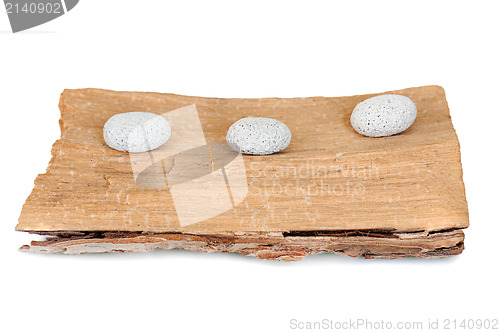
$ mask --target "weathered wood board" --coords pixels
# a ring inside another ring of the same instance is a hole
[[[359,135],[350,127],[349,116],[356,104],[372,95],[331,98],[325,97],[298,98],[232,99],[205,98],[142,92],[119,92],[95,89],[64,90],[60,100],[62,138],[55,142],[47,172],[37,177],[34,189],[24,205],[16,230],[58,236],[45,242],[35,242],[21,250],[63,253],[80,253],[151,250],[157,248],[181,248],[205,252],[216,251],[237,252],[262,258],[296,260],[313,253],[336,252],[357,256],[391,258],[406,256],[441,257],[460,253],[463,248],[463,228],[468,227],[468,213],[461,168],[459,143],[452,125],[443,89],[435,85],[394,91],[412,98],[419,112],[416,121],[407,131],[391,137],[370,138]],[[144,111],[162,114],[172,123],[172,139],[152,154],[130,154],[110,149],[102,138],[102,126],[112,115],[130,111]],[[275,118],[285,123],[293,133],[291,144],[284,152],[268,156],[244,156],[231,153],[224,143],[226,131],[233,122],[245,116],[259,116]]]

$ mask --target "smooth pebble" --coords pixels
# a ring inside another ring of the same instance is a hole
[[[163,117],[154,113],[142,112],[128,112],[115,115],[108,119],[103,128],[103,136],[107,145],[116,150],[128,152],[146,152],[157,148],[167,142],[171,134],[171,128],[169,122]]]
[[[417,114],[417,110],[416,106],[412,100],[406,96],[394,94],[385,94],[366,99],[355,106],[351,116],[351,124],[355,131],[363,135],[371,137],[381,137],[394,135],[403,132],[411,126],[416,118]]]
[[[229,145],[234,151],[246,154],[255,155],[269,155],[284,150],[290,143],[292,134],[288,127],[280,121],[271,118],[255,117],[246,117],[235,122],[229,129],[226,136],[226,140]]]

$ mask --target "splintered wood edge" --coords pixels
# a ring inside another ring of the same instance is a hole
[[[353,257],[363,256],[367,258],[392,259],[404,257],[435,258],[442,258],[460,254],[464,248],[464,234],[461,229],[437,232],[393,233],[383,232],[369,232],[351,231],[331,233],[312,232],[286,233],[279,232],[271,233],[245,233],[213,235],[186,234],[180,233],[146,234],[128,232],[122,233],[117,232],[101,233],[80,233],[64,234],[42,241],[35,241],[19,249],[24,252],[68,254],[72,255],[94,253],[129,252],[148,252],[158,249],[181,249],[205,253],[220,252],[238,253],[263,259],[286,261],[298,261],[309,255],[324,253],[335,253],[347,255]]]

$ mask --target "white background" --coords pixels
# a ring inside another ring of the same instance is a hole
[[[6,13],[0,12],[0,93],[2,161],[1,224],[0,331],[5,332],[288,332],[292,318],[302,321],[365,319],[390,321],[499,318],[498,249],[499,218],[498,137],[500,128],[499,91],[500,85],[499,6],[497,1],[245,1],[111,1],[85,0],[63,17],[25,32],[12,35]],[[51,144],[60,137],[58,99],[64,88],[96,87],[118,90],[152,91],[215,97],[267,97],[340,96],[378,92],[437,83],[445,88],[454,126],[460,139],[471,227],[466,230],[466,251],[458,257],[439,260],[408,259],[389,261],[357,259],[335,255],[317,255],[295,263],[270,262],[232,254],[201,254],[178,250],[139,254],[117,254],[74,256],[24,254],[16,250],[35,237],[14,231],[18,216],[38,174],[44,172],[49,161]]]

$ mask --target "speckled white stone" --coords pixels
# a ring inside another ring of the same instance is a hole
[[[233,150],[241,153],[253,155],[269,155],[284,150],[290,143],[292,134],[288,127],[280,121],[271,118],[255,117],[248,117],[236,121],[229,129],[226,136],[226,141]]]
[[[103,128],[103,136],[107,145],[116,150],[128,152],[146,152],[157,148],[167,142],[171,134],[171,128],[169,122],[163,117],[154,113],[142,112],[129,112],[115,115],[108,119]]]
[[[416,106],[411,99],[403,95],[391,94],[385,94],[366,99],[355,107],[351,115],[351,124],[355,131],[363,135],[371,137],[381,137],[394,135],[404,131],[410,127],[416,118],[417,114],[417,110]]]

